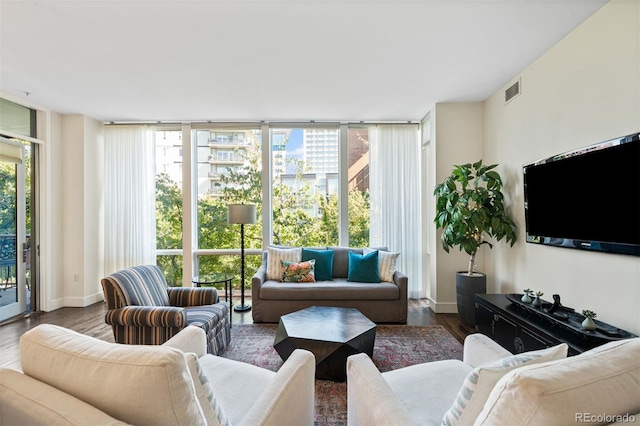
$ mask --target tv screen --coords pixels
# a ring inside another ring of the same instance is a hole
[[[640,256],[640,132],[541,160],[524,166],[524,193],[527,242],[564,247]]]

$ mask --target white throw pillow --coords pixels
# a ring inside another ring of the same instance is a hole
[[[513,370],[524,366],[542,363],[567,357],[568,345],[563,343],[556,346],[542,350],[527,352],[503,358],[499,360],[480,365],[468,374],[453,404],[442,419],[445,426],[473,424],[478,415],[482,412],[484,405],[497,382],[505,375]]]
[[[393,282],[393,276],[396,270],[396,262],[400,254],[400,253],[378,250],[378,269],[379,277],[381,282]],[[365,255],[377,250],[370,248],[363,248],[363,254]]]
[[[479,425],[514,424],[523,425],[546,425],[624,423],[636,423],[640,409],[640,338],[611,342],[578,355],[542,365],[536,365],[513,371],[505,376],[496,384],[476,422]]]
[[[197,356],[193,353],[185,353],[185,357],[195,388],[195,392],[206,419],[208,426],[230,426],[230,422],[219,403],[214,394],[213,388],[208,378],[203,372]]]
[[[272,280],[281,281],[281,261],[301,262],[302,258],[302,247],[294,248],[283,248],[267,247],[267,271],[266,276],[267,280]]]

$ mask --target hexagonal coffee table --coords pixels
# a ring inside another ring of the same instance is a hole
[[[356,309],[319,306],[314,306],[281,316],[274,343],[274,347],[283,360],[287,359],[295,349],[305,349],[311,351],[316,357],[316,378],[323,380],[346,381],[346,360],[348,356],[359,353],[365,353],[372,358],[376,329],[376,325]]]

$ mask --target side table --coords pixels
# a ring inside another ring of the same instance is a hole
[[[192,282],[198,287],[214,286],[217,284],[224,284],[224,298],[225,302],[229,303],[229,316],[231,321],[232,314],[233,300],[232,287],[233,275],[224,273],[213,273],[209,274],[205,274],[193,277]]]

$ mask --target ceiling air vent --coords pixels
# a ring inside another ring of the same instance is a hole
[[[505,104],[512,100],[514,98],[521,94],[521,81],[519,78],[518,80],[505,90]]]

